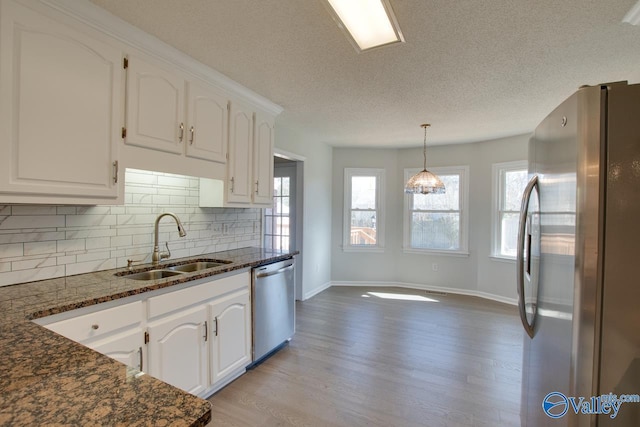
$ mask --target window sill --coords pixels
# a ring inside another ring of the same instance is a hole
[[[380,246],[372,247],[364,247],[346,246],[342,246],[342,248],[343,252],[354,253],[384,253],[385,250],[384,247],[378,247]]]
[[[516,258],[514,257],[507,257],[503,256],[491,255],[489,258],[494,261],[498,262],[509,263],[514,263],[516,262]]]
[[[466,251],[455,251],[437,250],[419,249],[407,248],[403,248],[403,253],[411,254],[432,255],[444,256],[461,257],[469,257],[470,253]]]

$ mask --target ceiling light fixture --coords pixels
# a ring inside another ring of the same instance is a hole
[[[623,18],[622,22],[624,23],[628,23],[632,25],[640,25],[640,1],[638,1],[627,13]]]
[[[442,194],[446,191],[445,186],[438,176],[430,172],[426,168],[426,137],[427,129],[431,124],[422,124],[421,127],[424,128],[424,146],[423,148],[424,164],[422,171],[412,176],[407,182],[405,186],[404,192],[410,194]]]
[[[342,29],[358,53],[377,47],[400,42],[404,42],[404,38],[400,30],[389,0],[325,0],[327,8],[338,25]]]

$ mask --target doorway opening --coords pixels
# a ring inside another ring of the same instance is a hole
[[[302,288],[303,253],[302,249],[303,199],[303,178],[304,158],[290,153],[276,151],[274,158],[274,187],[273,204],[271,208],[263,209],[263,247],[270,250],[291,251],[299,250],[300,254],[296,256],[296,281],[295,292],[297,300],[301,300],[303,295]]]

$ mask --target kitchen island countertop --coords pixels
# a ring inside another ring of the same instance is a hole
[[[211,419],[210,402],[192,395],[87,348],[30,321],[29,320],[181,284],[189,281],[285,259],[297,253],[274,252],[259,248],[243,248],[169,261],[173,263],[186,263],[195,259],[223,259],[231,262],[218,267],[175,277],[148,281],[137,281],[114,275],[127,270],[123,268],[0,287],[0,359],[2,363],[0,378],[0,425],[107,425],[140,426],[146,425],[205,426]],[[151,269],[150,264],[135,269]]]

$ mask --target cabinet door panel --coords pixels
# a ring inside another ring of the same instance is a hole
[[[253,173],[254,186],[253,200],[254,204],[262,204],[270,207],[272,203],[273,187],[273,173],[274,162],[273,157],[274,135],[274,120],[268,117],[257,113],[256,118],[254,148],[253,160],[254,164]]]
[[[222,299],[211,304],[211,309],[214,327],[211,343],[211,363],[212,383],[214,384],[228,375],[247,366],[251,361],[251,309],[248,289]]]
[[[2,59],[0,69],[2,90],[3,144],[2,168],[0,190],[32,194],[116,198],[118,188],[114,179],[114,165],[121,121],[122,51],[65,25],[9,1],[2,3],[0,54]]]
[[[189,82],[188,109],[187,156],[210,160],[226,164],[226,159],[228,140],[228,113],[229,103],[228,98],[201,84]]]
[[[229,160],[227,168],[228,172],[227,201],[234,203],[251,203],[251,198],[252,149],[253,145],[253,112],[248,108],[238,103],[231,103],[229,138]]]
[[[86,345],[89,347],[128,366],[132,367],[138,370],[142,371],[144,367],[142,362],[144,341],[142,329],[135,329],[135,330]]]
[[[168,383],[193,394],[197,394],[205,390],[208,384],[207,365],[207,346],[205,341],[206,331],[207,307],[203,306],[198,308],[184,311],[149,325],[148,330],[150,336],[149,351],[149,373],[154,376]]]
[[[128,85],[127,94],[127,134],[125,140],[127,144],[140,146],[173,153],[182,153],[182,144],[187,135],[184,122],[184,79],[180,76],[135,56],[130,56],[127,72]]]

